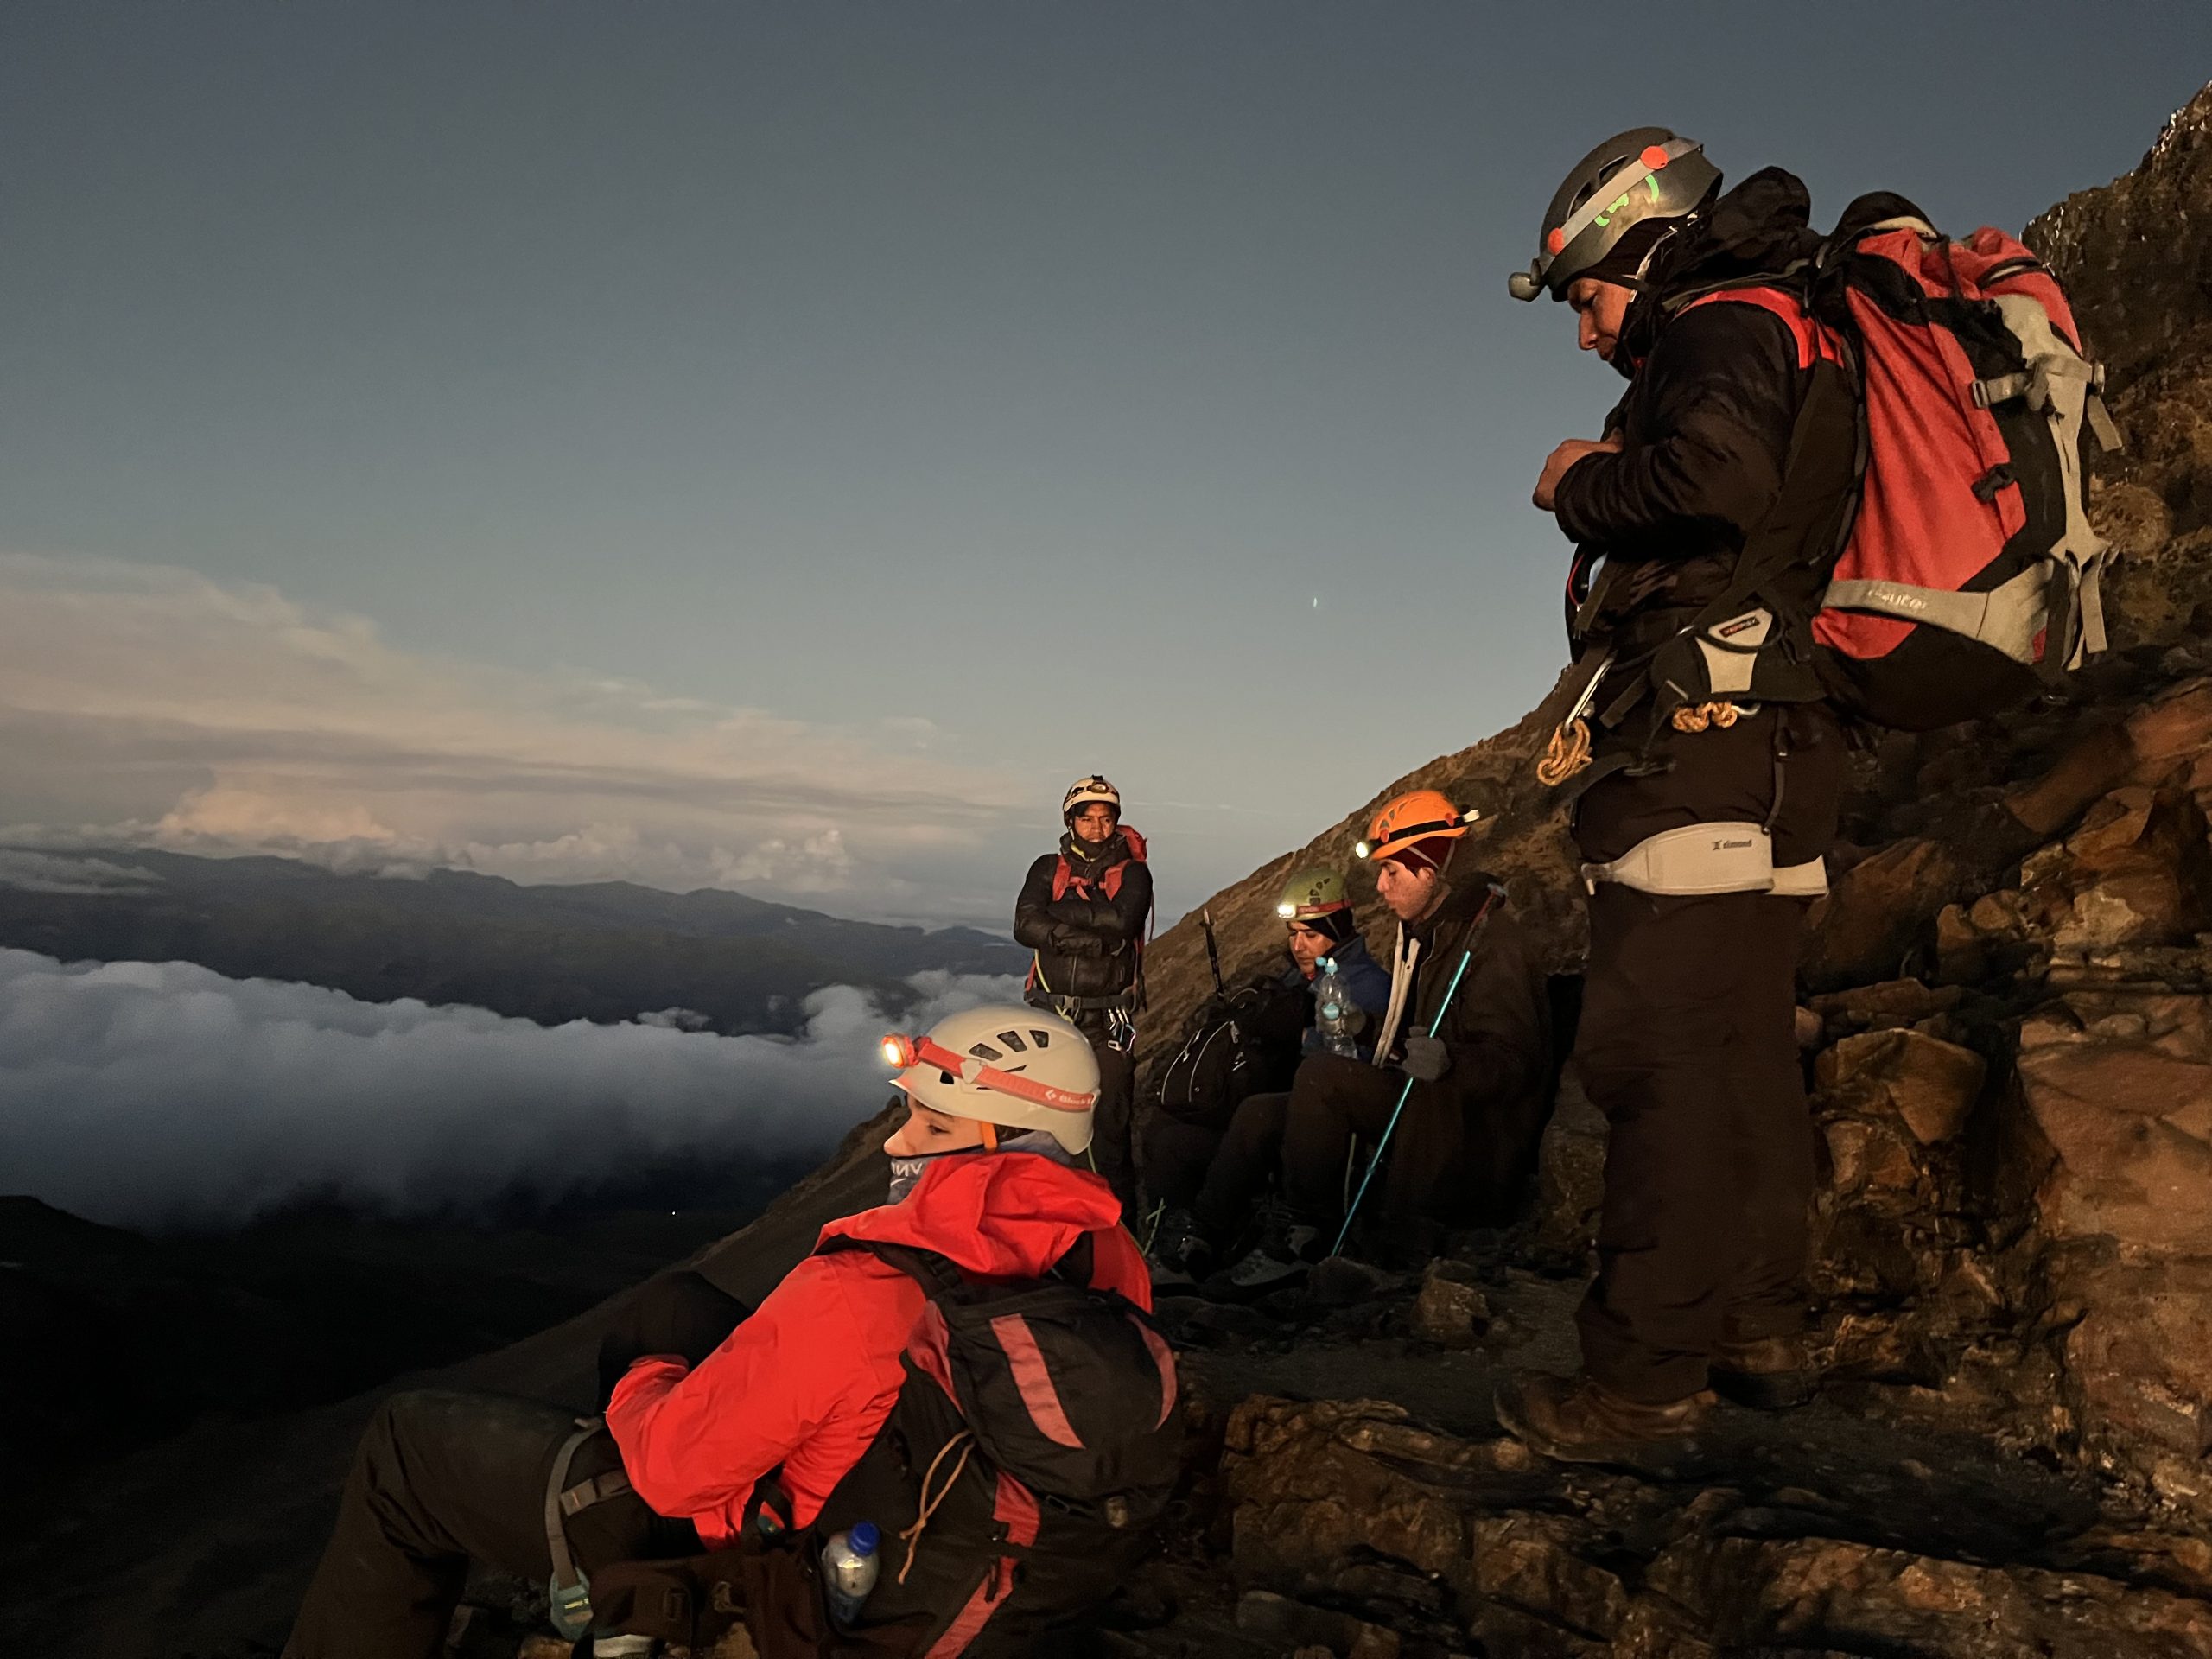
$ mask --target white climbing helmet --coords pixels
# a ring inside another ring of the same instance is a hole
[[[1063,802],[1063,819],[1067,820],[1081,807],[1092,804],[1105,804],[1112,809],[1117,823],[1121,815],[1122,804],[1120,794],[1114,785],[1102,775],[1092,774],[1079,779],[1068,790]]]
[[[885,1037],[881,1051],[887,1062],[900,1068],[893,1084],[915,1101],[938,1112],[1016,1129],[1047,1131],[1071,1154],[1082,1153],[1092,1141],[1092,1115],[1099,1088],[1099,1070],[1090,1044],[1076,1027],[1058,1015],[1022,1004],[991,1004],[947,1016],[918,1039],[896,1033]]]

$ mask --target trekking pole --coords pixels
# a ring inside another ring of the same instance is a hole
[[[1225,990],[1221,968],[1217,941],[1209,908],[1202,908],[1201,916],[1202,927],[1211,975],[1217,994]]]
[[[1393,1133],[1417,1079],[1408,1075],[1384,1131],[1349,1208],[1331,1255],[1341,1255],[1362,1200],[1385,1154]],[[1432,1033],[1445,1021],[1473,952],[1470,946],[1455,969],[1430,1028]]]

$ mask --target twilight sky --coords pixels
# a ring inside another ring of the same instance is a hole
[[[849,914],[1005,924],[1023,861],[1049,843],[1066,781],[1103,769],[1154,842],[1164,922],[1416,766],[1517,719],[1556,674],[1563,543],[1526,496],[1553,442],[1594,429],[1619,383],[1574,351],[1564,308],[1505,297],[1563,168],[1610,130],[1655,121],[1701,138],[1732,181],[1772,162],[1806,177],[1824,223],[1860,189],[1898,188],[1952,229],[2006,226],[2130,168],[2212,67],[2202,0],[1612,7],[1149,0],[353,4],[13,0],[0,31],[0,836],[468,866],[518,878],[731,885]]]

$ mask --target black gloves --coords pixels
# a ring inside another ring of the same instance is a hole
[[[1058,924],[1052,928],[1050,937],[1050,948],[1054,953],[1065,957],[1097,957],[1107,954],[1103,948],[1103,941],[1097,936],[1067,924]]]
[[[1444,1042],[1421,1031],[1414,1030],[1405,1035],[1398,1068],[1417,1081],[1433,1083],[1443,1077],[1450,1068],[1450,1056]]]

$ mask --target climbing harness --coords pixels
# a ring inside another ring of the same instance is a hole
[[[1697,896],[1748,892],[1805,898],[1822,896],[1827,890],[1824,861],[1818,858],[1792,866],[1777,867],[1773,859],[1771,834],[1765,825],[1747,822],[1719,822],[1687,825],[1645,838],[1617,860],[1601,863],[1583,862],[1579,870],[1587,893],[1594,895],[1600,882],[1610,882],[1658,896]]]
[[[590,1627],[592,1614],[588,1578],[575,1562],[566,1535],[564,1522],[585,1509],[634,1490],[627,1476],[619,1466],[573,1486],[565,1484],[577,1451],[604,1427],[602,1418],[579,1416],[575,1428],[557,1451],[549,1480],[543,1514],[544,1527],[553,1571],[549,1585],[550,1617],[556,1630],[566,1641],[577,1642]]]

